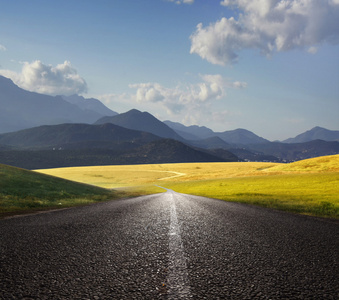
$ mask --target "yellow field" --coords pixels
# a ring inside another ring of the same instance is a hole
[[[334,155],[310,159],[289,164],[253,162],[219,163],[192,163],[141,165],[111,166],[80,167],[37,170],[39,172],[68,179],[111,189],[119,188],[141,194],[148,194],[164,191],[159,186],[170,188],[178,192],[193,194],[232,201],[242,202],[302,213],[339,218],[339,155]]]
[[[237,163],[190,163],[168,164],[140,165],[106,166],[76,167],[37,170],[38,172],[68,179],[107,188],[112,188],[136,186],[151,184],[162,185],[165,181],[170,182],[215,179],[245,176],[249,176],[256,174],[266,175],[262,171],[280,164],[268,163]]]

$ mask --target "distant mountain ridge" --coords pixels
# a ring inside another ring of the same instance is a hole
[[[167,121],[163,122],[180,134],[184,137],[189,140],[194,140],[205,139],[214,137],[218,137],[224,141],[229,144],[240,145],[257,144],[265,143],[269,143],[270,141],[258,136],[252,132],[245,129],[237,129],[229,131],[219,132],[215,132],[208,128],[204,126],[195,126],[197,125],[190,126],[186,126],[182,124],[175,122]]]
[[[309,142],[314,140],[335,141],[339,141],[339,131],[329,130],[318,126],[316,127],[315,127],[310,130],[300,134],[293,138],[290,138],[283,141],[285,143],[298,143]]]
[[[68,102],[76,105],[82,109],[84,110],[88,110],[96,112],[103,116],[111,116],[118,115],[118,113],[106,107],[100,100],[93,98],[85,98],[81,96],[74,94],[76,95],[66,96],[61,96],[62,98]]]
[[[92,123],[104,115],[95,110],[82,108],[65,100],[62,96],[50,96],[27,91],[18,87],[8,78],[0,76],[0,133],[10,132],[42,125],[50,125],[66,123]]]

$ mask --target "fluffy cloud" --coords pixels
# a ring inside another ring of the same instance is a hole
[[[158,83],[141,83],[128,85],[130,88],[136,90],[132,93],[126,94],[118,94],[94,95],[114,111],[119,106],[121,112],[129,110],[131,107],[152,112],[157,111],[158,113],[154,115],[161,120],[165,120],[169,118],[173,121],[177,121],[187,125],[202,124],[206,124],[206,122],[215,122],[219,124],[224,124],[228,123],[227,119],[232,116],[231,112],[218,109],[222,106],[222,101],[227,98],[227,92],[231,89],[240,89],[248,87],[245,82],[233,81],[218,75],[200,75],[201,80],[194,84],[180,84],[172,88],[165,87]]]
[[[178,113],[185,108],[186,109],[193,110],[202,107],[208,106],[212,101],[220,99],[226,96],[226,90],[229,88],[243,88],[247,86],[247,84],[243,82],[231,82],[220,75],[201,75],[202,82],[196,84],[184,85],[180,85],[174,88],[166,88],[157,83],[142,83],[130,85],[130,88],[136,89],[135,99],[139,102],[145,102],[160,103],[165,106],[168,112],[172,114]]]
[[[70,62],[66,61],[62,64],[60,64],[55,67],[43,64],[41,61],[37,60],[31,63],[24,62],[21,72],[19,73],[7,70],[0,70],[0,74],[10,78],[19,86],[27,90],[50,95],[56,95],[60,94],[64,95],[79,94],[87,92],[87,85],[84,79],[78,75],[77,71],[72,67]]]
[[[216,22],[205,27],[199,23],[196,30],[191,36],[191,47],[190,52],[198,54],[204,59],[214,64],[224,65],[238,61],[238,53],[244,49],[257,49],[262,53],[269,56],[276,51],[286,51],[299,48],[308,48],[308,53],[315,53],[317,49],[316,46],[325,43],[339,44],[339,0],[224,0],[220,4],[226,7],[234,8],[240,11],[238,19],[232,18],[223,18]]]
[[[0,51],[6,51],[7,50],[6,47],[0,44]]]
[[[167,1],[174,2],[177,4],[183,4],[181,3],[188,4],[193,4],[194,2],[194,0],[169,0]]]

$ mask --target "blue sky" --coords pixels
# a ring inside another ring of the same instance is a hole
[[[186,125],[206,126],[216,131],[221,131],[244,128],[270,140],[283,139],[294,136],[315,126],[319,126],[339,131],[339,0],[184,0],[178,1],[156,0],[110,0],[6,1],[0,0],[0,75],[7,76],[24,89],[53,95],[78,93],[87,98],[96,97],[113,110],[121,113],[133,108],[149,112],[160,119],[180,122]]]

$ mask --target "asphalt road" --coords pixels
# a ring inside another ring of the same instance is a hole
[[[89,206],[8,219],[0,220],[1,243],[0,248],[0,299],[339,299],[338,263],[339,259],[339,222],[295,215],[233,203],[168,192],[161,194],[97,204]]]

